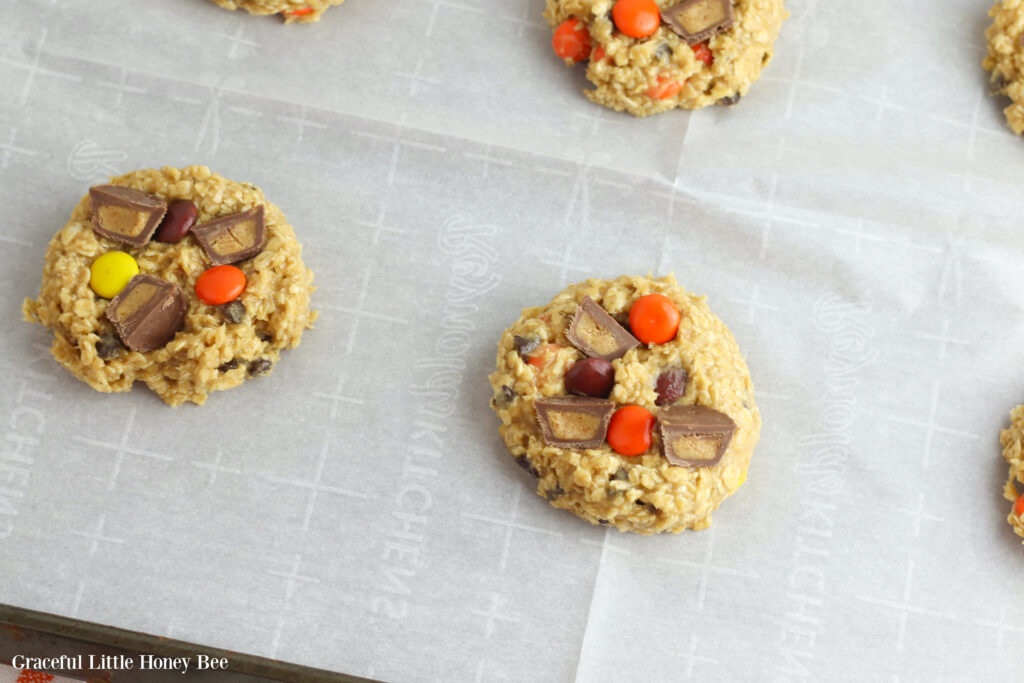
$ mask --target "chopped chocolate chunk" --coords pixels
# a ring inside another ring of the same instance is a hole
[[[220,306],[220,311],[227,321],[233,323],[240,323],[244,321],[246,316],[246,310],[244,305],[237,299]]]
[[[556,483],[554,487],[546,491],[546,495],[549,500],[555,500],[565,494],[565,492],[560,485],[561,484]]]
[[[540,343],[539,339],[535,337],[526,337],[518,335],[515,335],[513,339],[514,346],[518,354],[523,358],[527,358],[528,354],[534,350]]]
[[[680,398],[685,392],[688,380],[688,375],[685,369],[678,367],[670,367],[661,371],[656,381],[656,385],[655,389],[658,397],[654,403],[659,406],[668,404]]]
[[[612,479],[619,481],[629,481],[629,476],[627,470],[623,467],[619,467],[615,473],[613,474]]]
[[[103,360],[109,360],[117,356],[125,348],[123,344],[116,334],[107,332],[101,335],[97,341],[95,347],[97,355]]]
[[[133,277],[125,287],[107,306],[105,315],[112,323],[121,341],[132,351],[147,352],[164,346],[175,334],[183,322],[187,306],[187,302],[181,289],[178,285],[152,275],[142,274]]]
[[[526,471],[534,478],[539,478],[540,474],[524,454],[515,459],[516,464]]]
[[[251,377],[257,377],[269,373],[273,365],[273,364],[269,359],[261,358],[250,362],[248,366],[248,375]]]
[[[92,207],[92,228],[98,235],[139,247],[146,244],[160,223],[167,209],[167,204],[163,200],[136,189],[115,185],[103,185],[90,188],[90,196]]]
[[[517,394],[512,388],[507,385],[502,385],[502,394],[506,404],[510,404],[513,401]]]
[[[598,448],[604,441],[615,404],[612,401],[582,397],[561,396],[537,400],[535,406],[543,438],[547,445],[565,448],[579,449]]]
[[[733,94],[720,98],[717,103],[723,106],[730,106],[734,105],[741,100],[741,94],[737,92]]]
[[[266,241],[266,232],[264,218],[264,206],[260,205],[253,209],[243,212],[226,216],[196,227],[192,231],[214,265],[230,264],[250,258],[262,251]]]
[[[707,407],[694,405],[673,406],[659,410],[658,417],[664,455],[672,465],[691,467],[705,467],[717,464],[725,453],[736,427],[735,422],[725,414]]]
[[[239,367],[239,362],[237,358],[234,358],[218,366],[218,372],[224,373]]]
[[[734,21],[734,14],[731,0],[684,0],[660,12],[663,21],[691,46],[701,42],[731,27]]]
[[[609,524],[609,520],[605,519],[599,519],[598,522],[601,525],[607,525]]]
[[[599,358],[609,362],[623,356],[631,349],[638,346],[640,342],[617,322],[598,304],[588,296],[585,296],[579,305],[566,335],[569,341],[586,355]]]

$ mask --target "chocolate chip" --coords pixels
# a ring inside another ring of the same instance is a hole
[[[657,507],[647,501],[637,500],[636,499],[635,504],[639,506],[645,507],[646,511],[652,515],[656,515],[659,511]]]
[[[248,375],[251,377],[257,377],[266,374],[271,370],[273,363],[267,359],[262,358],[251,361],[248,366]]]
[[[565,494],[565,492],[560,485],[556,483],[554,487],[546,491],[547,498],[551,500],[555,500]]]
[[[260,331],[257,336],[260,340],[264,342],[269,342],[273,341],[273,336],[266,332]]]
[[[221,306],[220,311],[227,321],[233,323],[240,323],[244,321],[246,316],[246,310],[244,304],[237,299]]]
[[[239,362],[237,358],[233,358],[233,359],[218,366],[218,372],[224,373],[234,369],[239,366]]]
[[[517,465],[518,465],[527,472],[534,478],[539,478],[539,473],[526,456],[518,456],[515,461]]]
[[[1001,72],[994,71],[989,84],[989,90],[990,94],[999,94],[1003,91],[1007,84],[1007,80]]]
[[[606,519],[599,519],[598,522],[601,525],[605,525],[609,524],[609,521]]]
[[[628,481],[629,477],[628,473],[626,469],[621,467],[612,475],[612,479],[619,481]]]
[[[659,59],[666,60],[670,59],[673,52],[671,47],[666,43],[661,43],[655,51],[655,57]]]
[[[103,333],[98,339],[95,346],[96,352],[99,357],[104,360],[109,360],[115,357],[125,348],[123,344],[116,334],[110,333]]]
[[[725,97],[720,98],[718,101],[719,105],[727,106],[731,106],[736,104],[741,98],[741,93],[735,93]]]
[[[502,394],[506,404],[509,404],[513,401],[517,394],[512,388],[507,385],[502,385]]]
[[[654,403],[659,406],[665,405],[678,399],[685,393],[688,377],[686,370],[679,367],[671,367],[663,370],[659,375],[656,381],[656,392],[658,397]]]
[[[515,335],[513,340],[514,346],[518,354],[523,358],[524,358],[540,344],[540,340],[535,337],[526,337],[518,335]]]

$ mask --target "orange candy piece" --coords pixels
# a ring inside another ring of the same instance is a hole
[[[653,34],[659,27],[661,20],[659,8],[655,0],[617,0],[612,11],[613,20],[619,31],[628,36],[636,38],[644,38]]]
[[[530,353],[527,363],[537,368],[541,369],[547,366],[562,347],[556,344],[542,344]]]
[[[666,295],[656,293],[642,296],[632,305],[629,315],[629,324],[633,335],[643,343],[652,344],[663,344],[671,340],[676,336],[681,316],[678,308]]]
[[[218,305],[231,302],[240,296],[246,285],[246,277],[243,271],[234,265],[220,265],[209,268],[198,277],[195,286],[196,295],[200,300],[209,305]]]
[[[557,56],[577,62],[585,60],[589,57],[591,49],[591,37],[587,28],[582,22],[575,18],[571,18],[564,21],[556,28],[552,41],[553,48]]]
[[[305,7],[294,10],[288,10],[283,13],[289,16],[303,16],[312,13],[313,9],[310,7]]]
[[[682,89],[683,85],[677,81],[663,76],[659,76],[655,85],[650,87],[645,93],[648,96],[655,99],[666,99],[675,95]]]
[[[1013,511],[1016,516],[1021,517],[1024,513],[1024,495],[1020,495],[1014,505]]]
[[[708,65],[712,64],[714,60],[714,56],[710,49],[707,41],[705,41],[692,46],[692,49],[697,59]]]
[[[617,453],[626,456],[636,456],[644,453],[650,448],[652,441],[652,431],[656,420],[654,415],[642,406],[630,405],[618,409],[611,418],[606,437],[609,444]]]

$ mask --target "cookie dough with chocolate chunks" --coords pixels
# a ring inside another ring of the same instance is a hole
[[[623,276],[613,280],[592,279],[569,287],[543,306],[526,308],[498,342],[497,369],[489,378],[494,392],[491,404],[501,420],[500,433],[510,454],[522,468],[537,478],[537,493],[556,506],[570,511],[588,521],[646,535],[709,527],[713,511],[742,484],[762,426],[748,370],[734,337],[709,308],[704,298],[688,293],[670,276],[662,278]],[[569,368],[589,357],[569,338],[569,327],[589,298],[615,321],[625,321],[634,302],[652,292],[667,296],[681,313],[676,336],[663,344],[637,344],[612,361],[615,383],[607,399],[571,397],[564,381]],[[643,407],[657,417],[667,413],[669,419],[653,428],[651,446],[638,456],[619,455],[601,435],[609,429],[602,405]],[[690,446],[688,462],[671,462],[663,449],[662,430],[683,438],[676,447]],[[560,416],[566,443],[559,443],[549,426],[552,407],[563,412],[567,403],[571,414]],[[594,406],[571,412],[580,400]]]
[[[631,0],[547,0],[544,15],[554,31],[554,52],[569,65],[584,62],[588,80],[596,87],[584,93],[592,102],[641,117],[677,108],[696,109],[712,105],[730,106],[737,103],[759,77],[773,56],[773,45],[787,15],[783,0],[650,0],[650,4]]]
[[[241,9],[255,15],[267,15],[280,14],[286,23],[298,22],[305,23],[319,21],[323,13],[332,6],[339,5],[345,0],[210,0],[221,7],[231,10]]]
[[[1011,103],[1003,110],[1008,124],[1015,134],[1021,135],[1024,131],[1024,41],[1024,3],[1019,0],[999,0],[989,11],[989,15],[994,20],[985,32],[988,48],[987,55],[982,63],[983,68],[990,72],[990,92],[1008,97]]]
[[[108,238],[93,228],[93,200],[87,195],[77,204],[67,224],[53,237],[46,252],[39,296],[23,303],[24,317],[53,329],[51,351],[55,358],[78,378],[101,392],[128,392],[136,381],[145,383],[168,404],[204,403],[210,391],[231,388],[270,371],[284,349],[295,347],[317,316],[310,308],[313,274],[302,262],[301,246],[282,212],[254,185],[227,180],[202,166],[141,170],[111,179],[110,184],[135,190],[167,204],[183,199],[195,202],[200,224],[263,207],[266,237],[262,250],[234,264],[247,276],[243,292],[230,305],[212,306],[201,302],[194,291],[197,277],[213,265],[192,231],[174,244],[153,240],[136,247]],[[140,274],[110,300],[97,295],[90,287],[90,265],[101,254],[128,249],[135,258]],[[185,307],[179,322],[175,307]],[[225,315],[229,307],[238,314]]]

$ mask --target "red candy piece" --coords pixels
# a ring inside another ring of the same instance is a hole
[[[692,49],[697,59],[709,65],[713,64],[714,57],[706,41],[700,43],[693,45]]]
[[[1020,517],[1024,514],[1024,495],[1020,495],[1015,503],[1013,508],[1014,514]]]
[[[586,26],[576,18],[571,18],[564,21],[556,28],[552,41],[553,48],[557,56],[577,62],[586,60],[590,54],[591,48],[591,37]]]
[[[231,302],[240,296],[246,285],[246,277],[243,271],[234,265],[219,265],[206,270],[198,277],[195,286],[196,295],[200,300],[209,305],[219,305]]]
[[[674,303],[666,296],[662,294],[649,294],[638,299],[630,309],[629,318],[630,329],[635,337],[644,343],[653,344],[663,344],[673,339],[676,335],[680,319],[680,312]]]
[[[636,456],[644,453],[650,448],[652,441],[652,431],[656,421],[655,416],[648,410],[640,406],[630,405],[618,409],[613,415],[610,421],[606,437],[609,444],[617,453],[626,456]]]
[[[197,207],[191,200],[179,199],[169,204],[167,211],[155,234],[154,238],[158,241],[166,243],[176,243],[183,239],[195,224],[197,219]]]
[[[288,16],[303,16],[312,13],[313,9],[309,7],[305,7],[294,10],[289,10],[282,12]]]

